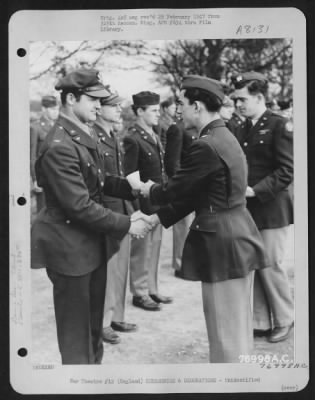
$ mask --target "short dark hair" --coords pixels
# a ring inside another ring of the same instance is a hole
[[[64,105],[66,104],[66,98],[69,93],[72,93],[77,101],[79,101],[83,93],[81,93],[83,92],[78,90],[72,89],[74,90],[65,90],[61,91],[60,96],[61,100],[61,104]]]
[[[140,106],[132,104],[132,106],[131,106],[133,111],[136,116],[138,116],[138,109],[142,109],[144,111],[146,110],[147,106]]]
[[[184,93],[184,97],[188,99],[190,104],[192,104],[196,101],[200,101],[205,104],[207,111],[212,112],[218,112],[222,105],[222,101],[215,95],[204,90],[197,88],[186,88]]]
[[[264,95],[264,97],[267,97],[268,91],[268,81],[254,80],[251,81],[237,82],[234,83],[235,89],[241,89],[245,87],[247,87],[248,91],[251,95],[256,95],[260,93]]]
[[[169,107],[173,104],[175,104],[175,99],[172,97],[169,98],[160,103],[161,108],[164,109]]]

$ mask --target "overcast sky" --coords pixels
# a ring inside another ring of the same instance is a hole
[[[104,81],[109,84],[121,94],[127,100],[131,101],[131,95],[143,90],[148,90],[155,91],[160,94],[162,98],[167,97],[170,93],[168,88],[162,88],[157,82],[150,63],[152,56],[146,55],[141,55],[133,56],[122,54],[105,54],[101,61],[101,67],[98,67],[102,73]],[[56,43],[52,42],[33,42],[30,47],[30,77],[49,67],[53,58],[56,54]],[[48,74],[36,80],[30,80],[30,99],[38,99],[45,94],[58,94],[54,90],[54,85],[56,81],[56,77],[52,74]],[[85,50],[79,52],[73,57],[67,61],[68,64],[73,65],[80,61],[89,62],[95,60],[98,53]],[[66,49],[71,51],[75,49],[79,46],[80,42],[60,42],[57,44],[62,44]],[[164,45],[164,41],[145,42],[154,49],[162,49]]]

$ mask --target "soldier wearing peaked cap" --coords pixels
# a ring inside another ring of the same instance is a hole
[[[112,255],[108,261],[107,268],[107,278],[104,315],[103,324],[103,340],[108,343],[112,344],[116,344],[120,342],[120,338],[116,331],[125,332],[135,331],[137,328],[136,324],[125,322],[125,307],[130,251],[130,239],[128,234],[121,241],[109,236],[106,237],[106,246],[108,254]],[[93,127],[99,142],[105,172],[115,175],[124,176],[122,161],[122,154],[121,147],[116,135],[115,125],[121,122],[121,103],[124,99],[117,94],[112,92],[109,97],[101,99],[101,106],[95,123]],[[127,215],[132,207],[125,200],[106,195],[102,198],[104,206],[116,212]]]
[[[152,221],[161,222],[165,227],[169,227],[193,211],[196,213],[184,246],[182,262],[181,275],[184,279],[202,282],[202,300],[210,347],[210,362],[217,363],[240,362],[240,355],[251,353],[253,345],[251,302],[251,285],[253,271],[268,266],[259,232],[246,207],[247,167],[245,157],[239,144],[218,115],[225,95],[219,81],[199,76],[188,76],[183,82],[179,102],[179,110],[182,115],[185,129],[194,128],[198,129],[199,137],[189,148],[180,168],[167,184],[143,184],[141,190],[144,196],[149,196],[153,204],[165,205],[152,216]]]
[[[147,224],[141,220],[133,222],[130,217],[110,210],[103,206],[103,195],[107,194],[129,199],[134,199],[129,183],[121,177],[105,175],[98,145],[92,135],[88,124],[95,121],[97,112],[100,107],[100,98],[111,95],[99,80],[96,70],[75,70],[57,82],[56,89],[61,91],[61,99],[62,107],[58,120],[45,139],[35,167],[38,184],[43,188],[46,198],[46,205],[39,214],[32,227],[32,268],[45,267],[49,278],[52,282],[58,342],[63,364],[90,364],[101,363],[103,353],[102,336],[102,326],[106,280],[106,254],[104,245],[105,235],[111,235],[120,240],[128,233],[142,235],[148,230]]]
[[[45,204],[44,195],[41,188],[37,184],[35,172],[35,163],[40,151],[43,142],[47,134],[54,124],[58,116],[59,110],[59,106],[56,97],[51,95],[43,96],[41,101],[42,111],[40,119],[32,123],[30,130],[30,159],[31,163],[30,167],[31,171],[31,176],[33,184],[33,190],[36,195],[37,211],[38,213]]]
[[[135,124],[124,138],[124,147],[125,151],[124,160],[124,167],[126,176],[139,171],[141,181],[145,182],[149,180],[161,183],[166,179],[163,157],[164,157],[162,145],[157,135],[152,128],[158,124],[160,113],[160,96],[154,92],[144,91],[137,94],[133,95],[133,110],[136,115],[137,119]],[[169,303],[173,300],[167,296],[163,296],[159,293],[158,284],[158,268],[161,244],[162,230],[161,225],[157,225],[145,238],[138,241],[132,240],[131,246],[130,267],[130,281],[131,291],[133,295],[133,305],[149,311],[156,311],[161,309],[159,303]],[[157,209],[147,199],[139,198],[140,210],[144,213],[150,215],[154,213]]]
[[[255,273],[254,292],[254,334],[259,335],[267,335],[270,342],[277,342],[287,339],[293,324],[293,303],[290,291],[288,277],[283,264],[284,251],[288,233],[289,225],[293,223],[292,185],[293,179],[293,137],[291,124],[284,118],[266,108],[266,97],[268,89],[268,82],[262,74],[254,72],[248,72],[237,76],[235,84],[235,96],[237,104],[242,114],[249,119],[237,130],[236,136],[240,143],[246,156],[249,169],[247,195],[247,206],[261,233],[271,264],[271,268]]]

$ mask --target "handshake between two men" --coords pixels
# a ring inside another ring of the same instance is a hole
[[[158,216],[155,214],[149,216],[145,214],[138,210],[131,215],[131,225],[129,230],[129,234],[138,239],[143,237],[160,222]],[[141,181],[139,175],[139,170],[126,177],[129,183],[133,190],[133,192],[144,197],[149,197],[150,188],[155,183],[150,180],[145,183]]]

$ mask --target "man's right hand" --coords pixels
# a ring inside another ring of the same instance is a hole
[[[137,220],[132,220],[132,217],[131,219],[131,223],[128,234],[129,233],[130,234],[137,239],[142,238],[152,229],[152,227],[150,223],[141,218],[135,219]]]

